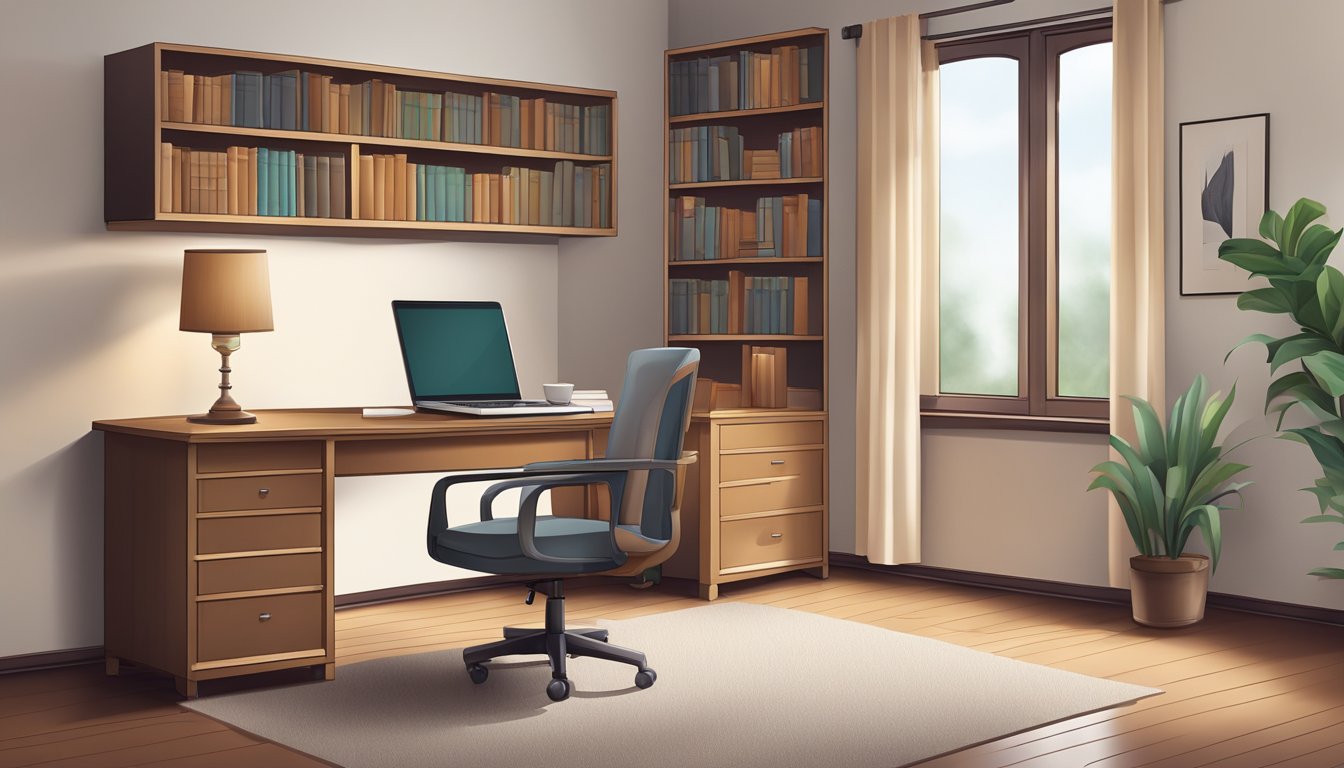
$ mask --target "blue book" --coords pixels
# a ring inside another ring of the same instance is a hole
[[[447,221],[447,167],[436,166],[435,191],[435,221],[443,222]]]
[[[296,104],[297,96],[297,71],[281,72],[273,76],[280,79],[279,98],[279,123],[276,127],[287,130],[294,130],[297,126]]]
[[[257,149],[257,177],[255,181],[257,188],[257,195],[258,215],[271,215],[269,205],[269,150],[263,147]]]
[[[435,179],[437,166],[429,165],[424,168],[424,176],[425,186],[424,194],[425,202],[425,221],[436,221],[435,214],[437,191]]]
[[[783,197],[772,197],[770,201],[772,209],[772,215],[773,231],[772,238],[774,245],[774,251],[773,255],[780,257],[787,257],[795,254],[783,253],[784,241],[784,230]]]
[[[797,330],[794,327],[794,315],[793,311],[794,305],[795,279],[791,277],[782,278],[784,285],[781,311],[783,318],[783,323],[782,327],[784,333],[796,334]]]
[[[268,209],[271,215],[282,215],[280,207],[281,193],[281,168],[283,163],[280,151],[270,151],[268,165]]]
[[[807,256],[819,257],[823,254],[822,241],[823,230],[822,221],[822,200],[809,199],[807,213]]]
[[[298,79],[299,91],[299,104],[300,108],[299,123],[298,127],[302,130],[311,130],[310,125],[309,103],[310,99],[309,94],[309,78],[301,75]]]
[[[705,207],[703,198],[697,198],[695,203],[694,216],[694,240],[692,256],[694,260],[705,260]]]
[[[706,207],[705,247],[705,258],[710,260],[717,259],[718,215],[720,208],[716,206]]]
[[[297,153],[293,150],[286,152],[286,175],[288,183],[288,212],[290,216],[298,216],[298,195],[297,185],[298,174],[302,171],[301,166],[297,159]]]
[[[292,185],[292,179],[289,169],[289,151],[278,151],[274,157],[278,171],[278,183],[279,197],[277,211],[279,216],[288,216],[293,215],[290,206],[290,189]]]
[[[462,222],[461,214],[462,200],[462,190],[461,185],[462,169],[455,167],[447,167],[447,221]]]

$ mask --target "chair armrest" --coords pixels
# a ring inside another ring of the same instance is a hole
[[[427,529],[427,538],[429,549],[433,551],[436,536],[449,528],[446,517],[446,491],[451,486],[462,483],[498,481],[526,476],[523,472],[515,470],[493,471],[443,477],[437,481],[432,490]],[[489,506],[482,507],[482,521],[491,519]]]
[[[577,472],[593,471],[597,472],[616,471],[657,470],[676,471],[677,467],[695,463],[698,455],[693,451],[684,451],[678,460],[634,459],[581,459],[530,463],[523,467],[523,472],[551,472],[556,471]]]

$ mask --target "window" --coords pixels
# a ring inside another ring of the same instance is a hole
[[[1103,419],[1107,415],[1111,201],[1111,49],[1109,24],[1090,23],[940,44],[940,238],[937,394],[924,398],[924,410]]]

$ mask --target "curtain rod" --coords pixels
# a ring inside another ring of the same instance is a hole
[[[1012,3],[1015,0],[981,0],[983,1],[919,14],[919,19],[927,19],[959,14],[984,8],[993,7]],[[862,24],[854,24],[842,27],[841,32],[842,39],[853,39],[857,42],[862,37]]]

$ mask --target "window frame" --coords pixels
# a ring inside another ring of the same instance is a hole
[[[993,57],[1011,58],[1018,62],[1019,80],[1019,260],[1018,305],[1018,394],[1014,396],[947,394],[921,395],[921,411],[943,426],[1029,426],[1034,418],[1051,430],[1072,422],[1090,431],[1104,430],[1109,416],[1109,398],[1064,397],[1057,394],[1057,329],[1058,169],[1055,148],[1058,128],[1059,57],[1077,48],[1113,41],[1110,18],[945,42],[936,46],[940,66],[974,58]],[[982,418],[956,418],[965,415],[1005,417],[1006,424]],[[932,379],[940,384],[940,374]]]

